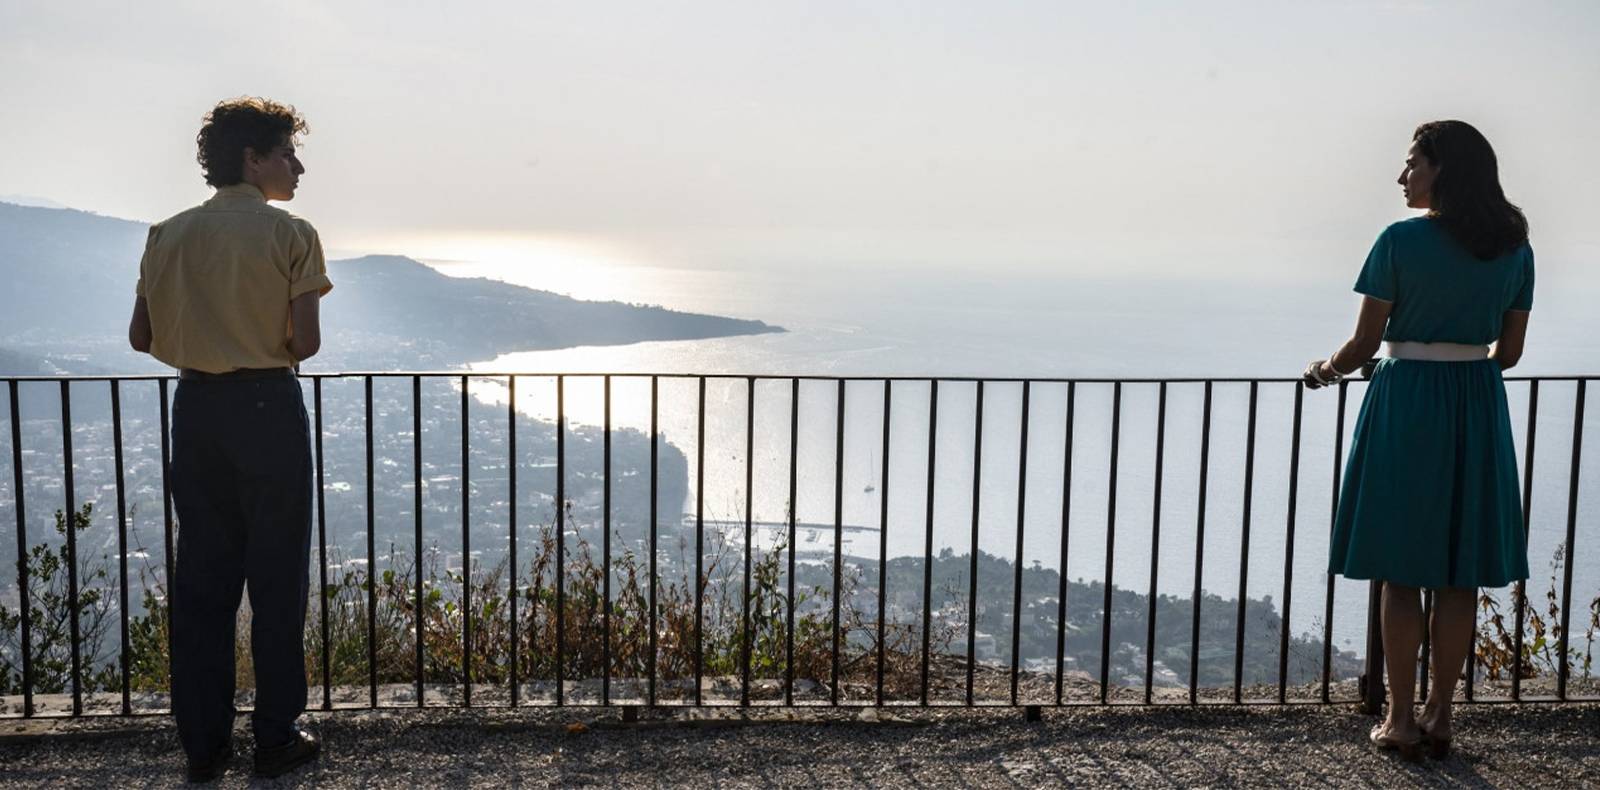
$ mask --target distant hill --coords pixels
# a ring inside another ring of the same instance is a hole
[[[56,364],[45,358],[8,349],[0,348],[0,375],[23,376],[40,376],[59,375],[66,372],[64,367]]]
[[[615,345],[651,340],[683,340],[784,331],[759,321],[735,319],[615,302],[591,302],[481,278],[452,278],[412,259],[399,256],[367,256],[328,264],[335,288],[323,313],[326,360],[318,360],[323,368],[349,353],[370,356],[401,345],[407,350],[400,352],[424,367],[487,359],[511,351],[552,349],[586,345]],[[358,361],[350,358],[338,366],[349,368]]]
[[[58,344],[62,348],[81,342],[124,335],[146,232],[146,225],[68,209],[51,209],[0,203],[0,276],[8,285],[0,309],[0,346]]]
[[[328,264],[336,287],[324,309],[324,350],[317,360],[318,368],[411,369],[451,367],[513,351],[717,337],[784,331],[767,323],[612,302],[591,302],[485,279],[451,278],[404,256],[369,256]],[[116,350],[124,336],[147,225],[75,210],[34,207],[0,202],[0,276],[7,285],[5,297],[0,297],[0,345],[38,356],[90,354],[93,361],[118,370],[131,362]],[[20,372],[30,365],[0,357]]]
[[[65,375],[88,376],[105,375],[110,371],[106,368],[86,361],[87,355],[80,354],[70,357],[42,356],[0,347],[0,376],[60,376]],[[59,385],[51,382],[19,382],[18,387],[20,414],[24,420],[41,417],[54,418],[60,414],[61,402]],[[109,416],[110,408],[107,383],[99,382],[80,382],[72,386],[72,414],[75,420],[103,419]],[[128,386],[123,388],[122,399],[125,407],[144,406],[156,402],[148,387]],[[129,372],[150,372],[149,368],[140,368]]]
[[[0,202],[9,203],[24,206],[61,209],[69,207],[50,199],[36,196],[16,194],[5,194],[0,196]]]

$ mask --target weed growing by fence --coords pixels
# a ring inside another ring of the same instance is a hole
[[[433,685],[472,683],[503,687],[511,681],[513,652],[520,682],[582,681],[608,676],[616,681],[641,681],[651,675],[649,560],[626,548],[610,557],[610,595],[606,595],[606,563],[587,539],[575,538],[566,548],[558,607],[555,531],[547,524],[537,530],[529,560],[518,567],[514,590],[507,559],[486,566],[446,567],[438,547],[425,547],[420,558],[390,547],[381,570],[335,557],[326,591],[309,607],[305,632],[307,677],[321,684],[324,647],[322,621],[326,617],[328,675],[334,687],[417,683],[416,640],[423,639],[421,683]],[[751,551],[749,590],[745,591],[743,549],[713,534],[697,578],[688,570],[657,575],[654,669],[663,700],[683,699],[692,693],[698,635],[701,674],[710,677],[741,678],[747,661],[752,680],[777,681],[787,675],[819,686],[831,682],[834,659],[831,590],[825,585],[796,583],[790,599],[786,543]],[[72,615],[76,608],[79,638],[79,688],[86,693],[120,690],[119,612],[111,555],[79,551],[76,603],[69,588],[66,513],[54,513],[59,545],[32,545],[16,568],[27,579],[32,691],[55,695],[72,690]],[[1565,658],[1574,677],[1592,676],[1594,644],[1600,632],[1600,595],[1589,603],[1581,638],[1570,638],[1566,657],[1560,656],[1561,602],[1558,594],[1564,551],[1556,549],[1542,603],[1529,602],[1520,655],[1515,640],[1516,587],[1507,607],[1483,592],[1474,649],[1480,669],[1489,681],[1554,676]],[[878,615],[860,568],[848,564],[841,570],[839,611],[840,683],[872,684],[881,652],[887,698],[913,698],[921,686],[922,638],[920,622],[885,621],[880,645]],[[127,615],[129,689],[138,692],[167,691],[170,665],[166,580],[146,563],[137,567],[140,606]],[[0,600],[0,696],[23,693],[21,597],[15,606]],[[933,620],[929,649],[936,657],[964,652],[965,614],[959,610]],[[235,630],[238,687],[253,687],[247,606]],[[90,527],[93,503],[87,503],[69,519],[79,536]],[[680,540],[675,568],[694,568]],[[132,556],[148,557],[134,531]],[[941,589],[941,600],[952,601],[965,593]],[[697,597],[704,602],[697,631]],[[791,606],[793,663],[789,667]],[[470,615],[471,640],[463,639]]]

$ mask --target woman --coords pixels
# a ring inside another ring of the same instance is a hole
[[[1471,643],[1476,587],[1502,587],[1529,575],[1515,455],[1502,375],[1520,359],[1532,300],[1534,272],[1525,216],[1503,196],[1492,146],[1475,128],[1461,121],[1439,121],[1418,126],[1400,178],[1407,206],[1428,213],[1388,226],[1374,244],[1353,289],[1364,295],[1355,333],[1330,359],[1311,362],[1303,376],[1309,388],[1323,387],[1362,367],[1385,341],[1389,354],[1375,366],[1356,424],[1330,548],[1330,570],[1350,578],[1382,580],[1381,629],[1390,696],[1387,717],[1369,735],[1373,744],[1416,760],[1424,749],[1437,758],[1449,754],[1451,701]],[[1421,715],[1412,710],[1418,653],[1423,627],[1419,588],[1435,592],[1430,628],[1433,681]]]

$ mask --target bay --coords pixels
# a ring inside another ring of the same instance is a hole
[[[929,385],[909,380],[893,383],[888,480],[882,470],[882,377],[1098,378],[1293,378],[1311,358],[1326,356],[1349,334],[1358,299],[1341,281],[1256,278],[1088,277],[1065,274],[818,267],[815,271],[654,271],[654,286],[670,306],[768,320],[791,330],[784,334],[509,354],[471,367],[482,373],[662,374],[658,420],[666,438],[694,459],[699,438],[697,380],[673,375],[717,375],[706,383],[704,493],[698,501],[695,463],[684,511],[737,534],[743,525],[747,376],[757,378],[751,504],[754,522],[782,523],[787,514],[791,376],[858,377],[846,385],[843,469],[835,486],[837,383],[820,379],[800,382],[796,515],[799,522],[832,525],[836,505],[847,526],[844,553],[873,558],[887,488],[888,555],[921,556],[927,529]],[[1203,550],[1200,588],[1220,596],[1290,597],[1292,632],[1321,632],[1327,599],[1326,550],[1332,503],[1338,394],[1304,392],[1294,519],[1289,518],[1295,392],[1292,383],[1259,384],[1252,450],[1249,384],[1214,385],[1203,525],[1198,488],[1204,384],[1168,384],[1159,511],[1154,503],[1159,383],[1074,384],[1071,503],[1066,519],[1068,577],[1095,580],[1110,574],[1115,586],[1188,597],[1195,585],[1196,554]],[[1030,383],[1025,502],[1021,512],[1021,383],[985,383],[980,475],[974,481],[976,385],[964,380],[940,384],[932,524],[934,551],[966,552],[976,517],[981,551],[1014,558],[1021,523],[1023,562],[1053,569],[1061,565],[1067,384]],[[1566,530],[1575,384],[1549,381],[1541,390],[1530,543],[1531,595],[1543,594],[1549,563]],[[1543,300],[1519,375],[1589,374],[1599,353],[1568,293]],[[1574,598],[1580,612],[1599,592],[1595,473],[1580,468]],[[1366,628],[1366,584],[1339,579],[1334,585],[1334,644],[1359,650]],[[598,425],[604,418],[599,378],[578,376],[566,379],[565,416],[572,421]],[[612,425],[649,428],[649,398],[641,379],[618,378]],[[554,379],[542,387],[519,384],[519,410],[554,417]],[[446,273],[495,276],[537,288],[538,272],[444,265]],[[1524,446],[1528,385],[1507,383],[1519,449]],[[1347,394],[1343,447],[1346,451],[1364,385],[1354,381]],[[1114,518],[1111,491],[1112,410],[1120,388]],[[833,535],[819,529],[806,545],[831,550]],[[1597,411],[1590,408],[1584,430],[1593,437]]]

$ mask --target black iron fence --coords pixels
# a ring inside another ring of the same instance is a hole
[[[393,372],[307,375],[317,494],[308,671],[323,709],[397,705],[1001,705],[1328,703],[1381,700],[1381,647],[1375,625],[1377,586],[1365,595],[1366,655],[1335,649],[1335,577],[1322,571],[1319,628],[1295,633],[1296,530],[1331,525],[1357,381],[1342,382],[1319,407],[1327,420],[1306,428],[1306,391],[1295,379],[1053,379]],[[139,689],[164,687],[165,594],[129,601],[129,507],[124,458],[124,403],[128,388],[154,389],[160,457],[160,585],[172,575],[176,525],[167,477],[171,377],[8,377],[11,483],[17,586],[0,588],[0,698],[21,698],[11,715],[83,715],[87,693],[116,695],[111,714],[162,712],[133,702]],[[1579,508],[1595,495],[1580,483],[1587,377],[1507,378],[1527,406],[1521,441],[1525,524],[1531,528],[1536,479],[1565,472],[1565,521],[1557,547],[1559,583],[1536,605],[1519,582],[1506,600],[1484,597],[1462,694],[1469,702],[1592,699],[1592,656],[1600,597],[1590,606],[1588,631],[1573,637],[1574,576],[1580,532],[1592,545],[1597,524]],[[365,561],[339,562],[337,541],[330,547],[324,390],[330,382],[360,390]],[[426,568],[424,443],[444,434],[450,420],[424,425],[424,381],[459,388],[459,573]],[[75,485],[75,428],[86,422],[110,423],[117,561],[94,592],[82,589],[84,497]],[[376,469],[395,460],[375,453],[375,436],[392,444],[410,427],[411,568],[380,552]],[[1206,592],[1208,494],[1220,469],[1240,487],[1232,601]],[[693,460],[683,503],[662,501],[662,453],[673,451],[661,425],[664,382],[692,385]],[[1102,573],[1090,583],[1069,580],[1075,490],[1083,508],[1084,436],[1092,428],[1104,529],[1094,554]],[[1287,443],[1281,526],[1256,523],[1258,416],[1264,407],[1283,411],[1289,428],[1270,440]],[[707,518],[707,423],[735,426],[727,453],[743,465],[727,474],[743,502],[735,519]],[[1535,466],[1541,386],[1572,388],[1570,464]],[[54,469],[30,469],[61,488],[58,502],[30,501],[23,404],[41,415],[59,426],[61,462]],[[983,507],[996,446],[1017,469],[1003,500],[1015,506],[1011,552],[985,551]],[[846,437],[872,447],[864,491],[876,495],[876,529],[846,523]],[[940,418],[941,391],[959,390],[959,416],[972,415],[970,440],[957,443],[972,480],[963,491],[938,475],[952,435]],[[1239,457],[1213,458],[1214,396],[1224,386],[1246,398]],[[1313,432],[1330,475],[1326,519],[1301,508],[1302,437]],[[1282,554],[1281,599],[1250,597],[1252,532]],[[1154,400],[1153,425],[1140,425],[1138,500],[1129,502],[1125,391]],[[86,596],[116,619],[117,662],[96,675],[97,649],[85,645]],[[613,384],[636,389],[631,440],[644,461],[617,472]],[[757,438],[788,451],[766,475],[786,498],[777,519],[757,519]],[[965,552],[935,551],[935,512],[951,497],[971,508]],[[1193,579],[1186,608],[1162,565],[1163,528],[1193,545]],[[801,486],[801,434],[826,435],[832,427],[831,485]],[[613,493],[621,479],[641,487],[648,482],[647,504],[626,517],[642,529],[616,553]],[[1169,395],[1180,391],[1196,404],[1198,446],[1168,447]],[[1173,454],[1183,454],[1192,523],[1162,524]],[[472,541],[486,508],[504,512],[504,546],[496,563],[480,563]],[[1049,456],[1060,508],[1042,518],[1029,494],[1030,463]],[[519,423],[551,428],[551,463],[530,464],[518,450]],[[569,425],[569,391],[577,380],[600,392],[585,433]],[[1069,614],[1069,598],[1098,597],[1098,651]],[[1232,609],[1232,645],[1204,644],[1203,610]],[[1118,535],[1148,555],[1148,578],[1129,581],[1118,570]],[[518,383],[533,380],[554,388],[543,420],[519,406]],[[374,382],[411,385],[392,405],[410,418],[408,427],[382,403],[375,422]],[[73,418],[74,395],[104,388],[109,413]],[[543,532],[528,533],[529,478],[549,500]],[[1187,641],[1158,656],[1158,620],[1168,623],[1187,619]],[[568,445],[575,435],[599,457],[598,471],[575,474]],[[485,504],[471,476],[492,464],[505,499]],[[1202,682],[1207,652],[1232,659],[1231,683]],[[693,544],[692,563],[664,572],[670,535]],[[58,511],[56,536],[29,534],[30,508]],[[802,519],[800,501],[832,494],[831,521]],[[1024,567],[1042,523],[1060,552]],[[985,420],[985,395],[1001,389],[1009,427]],[[1261,646],[1276,657],[1275,683],[1245,664]],[[875,533],[876,553],[845,555],[846,535]],[[828,537],[827,548],[801,561],[801,532]],[[1143,621],[1143,645],[1115,636],[1120,620]],[[1276,619],[1272,640],[1246,640],[1248,622]],[[983,597],[979,580],[1009,574],[1009,591]],[[41,653],[58,663],[53,688],[41,691]],[[922,549],[890,555],[891,526]],[[70,710],[40,712],[35,697],[70,697]],[[1058,433],[1044,438],[1030,420],[1044,407]],[[408,653],[410,682],[396,682],[396,651]],[[1024,662],[1024,637],[1055,649]],[[1309,652],[1318,666],[1291,671],[1291,655]],[[947,570],[953,580],[936,605],[935,574]],[[495,387],[493,402],[472,399],[472,384]],[[1003,635],[979,633],[984,617],[1010,629]],[[598,565],[583,531],[599,527]],[[1069,658],[1068,640],[1087,639],[1092,647]],[[1091,415],[1079,395],[1091,387],[1098,395]],[[927,452],[907,460],[907,434]],[[66,642],[44,648],[46,626]],[[1263,389],[1287,396],[1263,407]],[[780,406],[758,411],[758,392]],[[517,553],[532,538],[533,564]],[[708,381],[721,395],[708,411]],[[450,630],[448,648],[430,626]],[[1422,694],[1430,646],[1424,641]],[[908,466],[922,484],[907,488]]]

